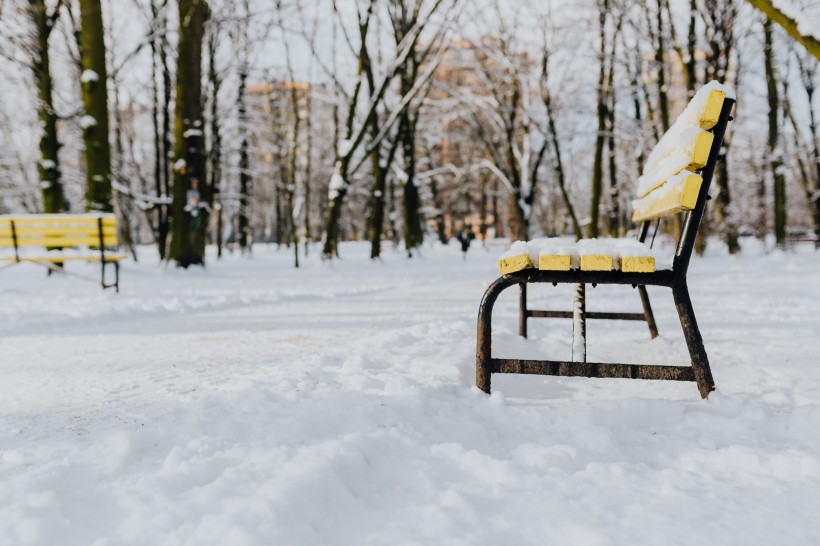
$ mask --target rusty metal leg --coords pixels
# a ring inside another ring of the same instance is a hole
[[[686,284],[682,282],[673,287],[673,295],[690,356],[695,379],[701,396],[705,399],[715,388],[714,382],[700,332],[697,323]]]
[[[491,390],[492,358],[492,311],[499,294],[516,282],[501,276],[487,289],[481,302],[478,315],[477,336],[476,371],[476,387],[489,394]]]
[[[652,340],[658,336],[658,332],[656,324],[647,291],[645,286],[639,284],[638,289],[643,307],[644,311],[644,316],[648,326]]]
[[[585,298],[585,284],[577,284],[575,290],[573,309],[573,334],[572,357],[572,362],[586,362],[586,321]]]
[[[528,337],[527,326],[528,313],[527,302],[527,283],[520,283],[520,294],[519,327],[519,335],[525,339]]]

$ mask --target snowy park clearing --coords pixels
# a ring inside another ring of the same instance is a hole
[[[718,389],[704,402],[692,383],[497,375],[491,397],[474,388],[476,310],[485,287],[497,277],[496,262],[503,246],[486,251],[475,245],[464,262],[456,246],[426,248],[422,259],[407,260],[401,252],[387,252],[382,263],[367,261],[367,245],[342,245],[342,260],[321,264],[315,251],[301,270],[291,268],[292,253],[258,244],[251,259],[235,255],[189,272],[160,266],[149,248],[138,263],[124,262],[120,295],[70,276],[52,276],[28,263],[0,275],[0,543],[53,545],[318,544],[820,544],[820,312],[820,254],[808,248],[766,254],[750,246],[737,258],[714,252],[693,260],[690,272],[692,296]],[[687,364],[687,352],[668,289],[650,289],[661,337],[652,341],[641,323],[598,321],[588,325],[589,359]],[[496,305],[497,347],[517,357],[570,357],[572,321],[531,320],[529,341],[517,338],[517,294],[510,289]],[[640,311],[639,295],[629,288],[601,286],[587,292],[588,310]],[[572,287],[532,287],[532,306],[570,309]],[[75,272],[96,275],[94,264],[70,264]]]

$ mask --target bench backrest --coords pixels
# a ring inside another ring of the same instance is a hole
[[[16,248],[31,246],[57,248],[84,246],[118,246],[116,219],[114,214],[40,214],[38,215],[8,215],[0,216],[0,247],[12,247]]]
[[[640,238],[645,239],[651,221],[680,212],[688,212],[678,244],[673,268],[686,270],[703,213],[728,122],[735,101],[725,86],[712,82],[699,90],[675,123],[664,135],[649,156],[644,171],[638,182],[638,199],[633,202],[633,222],[642,223]]]

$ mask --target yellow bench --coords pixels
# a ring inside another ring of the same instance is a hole
[[[712,81],[698,92],[675,123],[652,150],[637,185],[637,197],[633,204],[632,222],[640,224],[638,239],[591,240],[575,242],[557,239],[515,243],[499,260],[500,277],[486,291],[480,307],[478,320],[476,385],[489,394],[491,387],[491,373],[504,373],[695,381],[704,399],[714,388],[714,381],[690,300],[686,277],[697,233],[705,208],[711,183],[735,100],[726,94],[729,89]],[[691,366],[654,365],[586,362],[586,319],[618,319],[647,321],[652,338],[658,334],[645,286],[663,286],[671,288],[691,359]],[[499,358],[492,354],[492,309],[500,292],[517,284],[521,288],[519,334],[526,338],[528,318],[574,318],[573,357],[571,361],[530,360]],[[622,284],[638,288],[644,313],[586,313],[584,300],[586,284]],[[653,220],[684,211],[686,217],[669,269],[658,268],[652,250],[644,244]],[[529,283],[569,283],[577,285],[574,311],[541,311],[528,309],[526,288]]]
[[[50,271],[63,270],[62,264],[72,261],[101,262],[101,285],[103,289],[112,287],[119,291],[119,261],[128,256],[118,251],[117,222],[114,214],[37,214],[35,215],[1,215],[0,221],[0,262],[11,262],[11,265],[27,262],[45,265]],[[115,279],[111,284],[106,284],[105,271],[107,264],[113,264]]]

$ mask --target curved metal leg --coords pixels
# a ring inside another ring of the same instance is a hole
[[[484,295],[480,305],[478,316],[476,366],[476,387],[489,394],[491,390],[492,358],[492,312],[495,302],[502,291],[518,283],[514,280],[506,277],[500,277],[489,286]]]
[[[705,399],[715,388],[714,382],[700,332],[696,320],[687,287],[684,282],[673,286],[673,296],[689,351],[695,379],[701,396]]]

